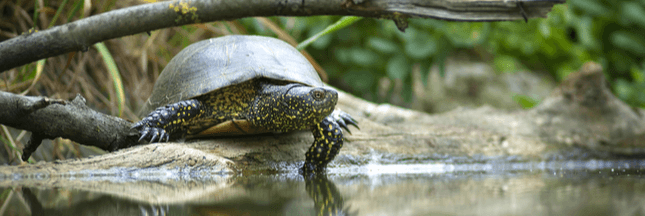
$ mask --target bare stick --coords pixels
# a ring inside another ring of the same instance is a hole
[[[181,25],[234,19],[257,16],[305,16],[328,15],[344,15],[391,19],[396,21],[397,27],[403,30],[407,26],[406,19],[417,17],[442,19],[460,21],[496,21],[526,19],[537,17],[545,17],[554,4],[564,3],[564,0],[481,0],[477,1],[467,0],[443,0],[439,1],[417,0],[340,0],[320,1],[288,0],[215,0],[211,1],[177,1],[146,4],[115,10],[37,32],[24,34],[0,43],[0,72],[41,59],[77,51],[87,51],[91,45],[106,40]]]

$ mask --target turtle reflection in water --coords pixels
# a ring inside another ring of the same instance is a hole
[[[315,209],[318,215],[357,215],[357,212],[350,212],[348,207],[345,206],[344,200],[342,196],[338,190],[333,182],[327,179],[327,176],[323,175],[313,175],[309,176],[305,175],[306,189],[307,193],[313,200]]]
[[[182,137],[220,136],[292,131],[310,129],[314,136],[314,142],[306,153],[306,159],[302,170],[306,172],[320,172],[337,155],[343,144],[343,133],[341,128],[348,130],[347,125],[357,126],[357,122],[348,114],[335,108],[338,98],[337,91],[325,86],[312,66],[298,51],[288,44],[278,39],[256,36],[227,36],[198,42],[186,47],[171,60],[162,72],[154,86],[153,92],[141,112],[148,115],[132,127],[140,132],[140,140],[157,141],[161,142]]]

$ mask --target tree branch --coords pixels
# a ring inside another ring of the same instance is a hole
[[[23,156],[23,160],[28,159],[32,152],[36,150],[42,139],[52,139],[58,137],[67,138],[79,143],[87,145],[95,146],[104,150],[111,151],[131,146],[137,144],[137,131],[130,129],[132,123],[123,119],[100,113],[93,110],[85,105],[85,99],[79,95],[72,101],[65,101],[40,97],[22,96],[0,91],[0,103],[3,107],[0,111],[0,123],[9,126],[20,129],[27,130],[32,132],[32,136],[28,144],[24,149]]]
[[[335,0],[325,1],[285,0],[213,0],[211,1],[184,1],[162,2],[147,4],[115,10],[37,32],[24,34],[0,43],[0,72],[41,59],[70,52],[87,51],[91,45],[106,40],[181,25],[258,16],[304,16],[327,15],[346,15],[393,19],[401,30],[408,24],[404,21],[410,17],[433,18],[460,21],[492,21],[515,20],[546,16],[554,4],[564,3],[566,0],[481,0],[477,1],[469,0]]]

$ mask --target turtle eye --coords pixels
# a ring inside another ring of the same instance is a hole
[[[319,100],[323,99],[325,95],[323,90],[319,89],[315,89],[312,91],[312,95],[314,99]]]

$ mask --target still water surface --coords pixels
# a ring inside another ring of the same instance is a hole
[[[422,164],[388,165],[372,164],[329,169],[326,176],[304,177],[296,173],[286,173],[266,175],[232,176],[192,179],[188,177],[162,179],[158,178],[132,178],[124,183],[123,176],[104,176],[97,180],[96,176],[89,178],[75,177],[81,181],[94,181],[106,187],[85,187],[57,188],[47,187],[52,181],[45,181],[41,184],[0,188],[4,192],[2,198],[4,204],[1,210],[4,215],[248,215],[581,215],[645,215],[645,160],[588,160],[582,161],[548,162],[509,162],[474,164]],[[0,181],[13,181],[18,183],[25,178],[5,176]],[[159,187],[169,191],[175,197],[165,197],[167,193],[155,195]]]

